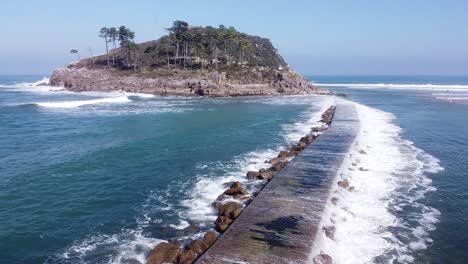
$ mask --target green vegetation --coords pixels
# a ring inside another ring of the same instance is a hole
[[[176,20],[171,27],[166,29],[168,34],[154,41],[138,44],[134,41],[135,33],[124,26],[118,28],[110,27],[103,27],[99,32],[99,36],[105,40],[106,54],[84,62],[87,67],[111,67],[122,71],[131,70],[144,74],[155,72],[161,73],[176,70],[197,71],[225,71],[231,76],[242,76],[242,72],[251,67],[256,67],[264,71],[273,72],[285,66],[285,62],[268,39],[239,32],[234,28],[221,25],[216,28],[211,26],[203,27],[190,25],[184,21]],[[112,48],[109,52],[109,43],[112,43]],[[119,47],[115,46],[118,41]]]

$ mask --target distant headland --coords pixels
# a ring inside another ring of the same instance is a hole
[[[325,90],[320,90],[290,68],[274,47],[269,39],[242,33],[231,27],[192,26],[183,21],[174,21],[172,26],[167,29],[168,34],[156,40],[137,44],[134,40],[136,34],[125,26],[117,28],[103,28],[98,32],[106,48],[106,54],[81,59],[77,50],[73,49],[69,52],[78,55],[78,62],[71,63],[63,68],[56,69],[50,79],[50,85],[61,86],[73,91],[124,91],[161,95],[202,96],[286,95],[315,94],[330,94]]]

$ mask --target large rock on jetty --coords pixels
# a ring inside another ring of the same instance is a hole
[[[154,264],[173,263],[177,261],[178,256],[182,253],[182,249],[181,249],[179,244],[177,243],[169,243],[163,242],[159,244],[150,252],[150,253],[148,257],[148,264]]]
[[[230,29],[232,38],[229,45],[225,46],[222,37],[227,29],[211,27],[192,27],[188,25],[177,25],[184,28],[180,29],[193,36],[188,48],[178,44],[176,33],[171,33],[157,40],[136,44],[131,51],[126,48],[117,48],[109,51],[109,55],[103,55],[87,58],[54,71],[50,80],[50,86],[62,86],[69,90],[78,92],[83,91],[123,91],[164,95],[201,96],[231,96],[266,95],[329,94],[327,90],[320,90],[290,68],[268,39],[243,33]],[[244,49],[242,58],[232,55],[239,53],[241,41],[250,48]],[[213,49],[213,42],[218,46]],[[108,63],[109,58],[113,63]]]

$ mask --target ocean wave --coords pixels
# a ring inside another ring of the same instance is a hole
[[[319,232],[311,256],[324,252],[332,256],[336,263],[413,263],[416,252],[426,248],[431,241],[430,236],[430,231],[434,230],[440,214],[437,210],[420,203],[427,192],[437,190],[431,186],[431,181],[426,174],[435,173],[443,169],[439,164],[439,160],[414,146],[411,141],[403,140],[400,135],[402,129],[395,124],[393,115],[379,110],[356,104],[359,117],[362,121],[360,131],[356,140],[340,170],[331,191],[331,195],[325,209],[320,228],[331,226],[336,228],[333,240],[327,237],[324,232]],[[354,190],[349,191],[338,186],[336,182],[347,178]],[[338,198],[335,204],[331,202],[331,198]]]
[[[321,87],[338,87],[359,88],[376,89],[381,88],[392,89],[415,90],[438,90],[442,91],[446,90],[453,91],[468,91],[468,85],[450,84],[451,85],[431,84],[402,84],[380,83],[314,83],[314,85]]]
[[[102,104],[117,103],[121,103],[132,102],[129,98],[125,96],[120,96],[122,97],[116,97],[102,98],[87,100],[66,101],[48,102],[41,102],[33,103],[36,105],[41,107],[52,108],[74,108],[86,105]]]

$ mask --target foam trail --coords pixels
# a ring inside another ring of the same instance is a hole
[[[74,108],[86,105],[90,105],[108,103],[124,103],[132,101],[125,96],[122,97],[118,97],[104,98],[88,100],[69,101],[53,102],[44,102],[34,103],[37,105],[41,107],[54,108]]]
[[[453,91],[468,91],[468,85],[462,85],[454,84],[450,85],[428,84],[400,84],[378,83],[373,83],[375,84],[369,83],[314,83],[314,85],[324,87],[337,87],[360,88],[375,89],[382,88],[391,89],[414,90],[427,90],[448,91],[446,90]]]
[[[361,128],[355,143],[351,149],[335,180],[331,192],[331,196],[325,208],[320,228],[332,226],[336,228],[333,239],[326,236],[324,232],[318,232],[311,257],[322,252],[331,255],[336,263],[410,263],[414,261],[414,254],[419,250],[425,249],[430,241],[430,231],[435,228],[440,212],[421,203],[420,200],[427,192],[435,190],[426,174],[442,170],[437,159],[414,146],[412,142],[400,138],[401,128],[394,124],[395,117],[391,114],[379,110],[356,104],[357,111],[361,121]],[[338,186],[336,182],[345,179],[349,181],[354,190],[350,191]],[[334,205],[331,201],[332,198],[338,198]]]

